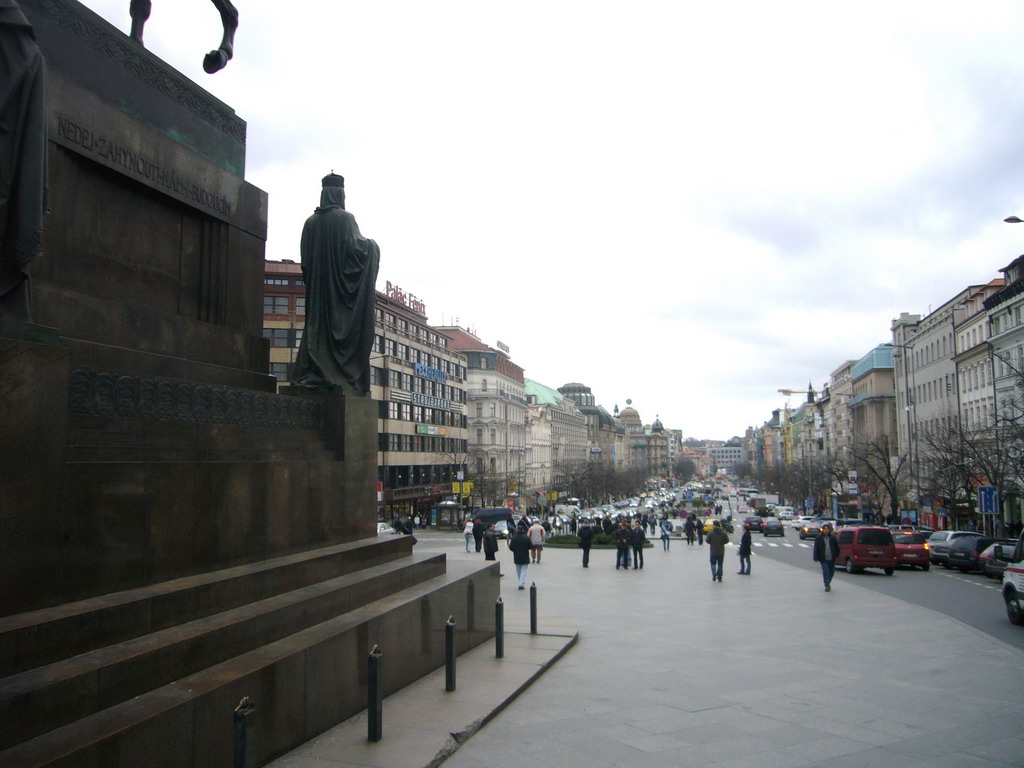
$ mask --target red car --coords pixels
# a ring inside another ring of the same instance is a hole
[[[922,568],[922,570],[929,570],[930,565],[929,558],[929,547],[925,535],[912,531],[897,531],[892,531],[896,550],[896,564]]]

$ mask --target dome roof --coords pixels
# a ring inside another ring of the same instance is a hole
[[[655,421],[653,423],[651,428],[653,432],[663,432],[664,428],[662,423],[659,418],[656,417]]]
[[[639,419],[639,414],[637,410],[633,408],[628,406],[619,412],[619,417],[622,418],[627,416],[632,417]]]

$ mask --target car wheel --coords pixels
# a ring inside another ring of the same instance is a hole
[[[923,571],[927,571],[930,569],[930,565],[929,564],[925,564],[921,566],[921,567]]]
[[[952,569],[952,567],[948,562],[944,561],[941,564],[943,568],[948,569]]]
[[[959,567],[958,570],[960,570],[961,573],[966,574],[968,573],[970,569],[962,567]]]
[[[884,572],[886,576],[892,576],[894,573],[895,568],[886,568],[885,567]]]
[[[1007,617],[1011,624],[1018,625],[1024,625],[1024,609],[1021,605],[1019,596],[1015,592],[1011,591],[1004,595],[1006,605]]]
[[[845,568],[847,573],[851,574],[855,573],[855,568],[852,559],[848,558],[845,563]]]

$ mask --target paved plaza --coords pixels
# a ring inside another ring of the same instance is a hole
[[[443,671],[392,697],[385,705],[385,739],[391,746],[365,744],[365,713],[273,763],[274,768],[329,768],[342,765],[417,766],[444,764],[445,768],[662,768],[666,766],[713,766],[717,768],[789,768],[804,766],[904,768],[1024,766],[1024,654],[953,619],[858,586],[857,577],[838,573],[831,593],[824,593],[819,574],[754,555],[751,576],[739,576],[735,547],[727,550],[724,583],[711,582],[707,550],[675,539],[667,553],[657,540],[642,570],[615,571],[613,550],[593,551],[590,569],[581,569],[578,549],[545,549],[542,565],[529,567],[528,581],[538,584],[541,638],[511,634],[505,660],[493,660],[493,642],[460,659],[457,692],[443,693]],[[502,548],[503,592],[510,630],[526,631],[529,592],[516,590],[510,554]],[[445,551],[454,562],[483,556],[465,552],[461,535],[418,534],[417,550]]]

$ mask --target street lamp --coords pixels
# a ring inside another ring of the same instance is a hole
[[[1024,220],[1014,215],[1004,218],[1003,222],[1014,224],[1020,223],[1024,223]]]
[[[908,455],[914,477],[915,489],[915,498],[917,523],[921,523],[921,500],[920,479],[918,461],[919,454],[916,435],[912,435],[912,427],[911,416],[913,412],[913,425],[916,426],[917,419],[916,408],[916,363],[908,372],[909,358],[914,349],[913,345],[890,343],[890,346],[905,350],[902,355],[903,359],[905,395],[905,409],[907,424],[907,431]]]

